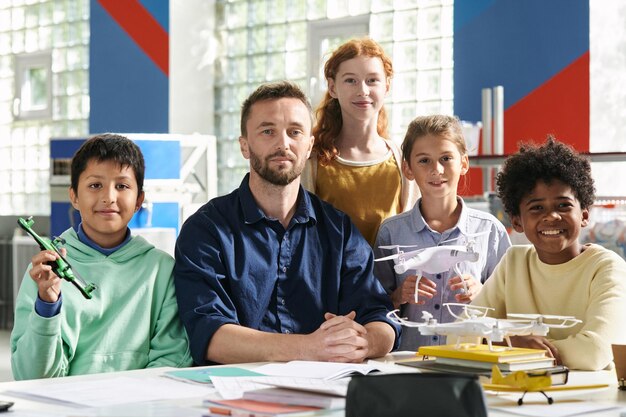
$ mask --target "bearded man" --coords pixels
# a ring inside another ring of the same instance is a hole
[[[212,199],[187,220],[181,230],[176,246],[175,284],[180,316],[188,334],[194,362],[199,365],[272,361],[308,360],[354,362],[385,355],[398,345],[400,328],[385,317],[392,304],[373,273],[373,255],[370,247],[347,216],[300,186],[300,175],[313,146],[311,105],[305,95],[296,85],[286,82],[262,85],[247,98],[242,106],[240,148],[244,157],[250,161],[250,171],[232,194]]]

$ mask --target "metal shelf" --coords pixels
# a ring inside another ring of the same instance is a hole
[[[509,155],[480,155],[478,156],[470,156],[470,166],[475,167],[489,167],[500,166]],[[591,162],[622,162],[626,161],[626,152],[614,152],[592,153],[587,153],[583,152],[579,154],[589,157]]]

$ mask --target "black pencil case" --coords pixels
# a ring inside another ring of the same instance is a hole
[[[346,400],[346,417],[405,417],[414,416],[443,417],[486,417],[487,413],[485,397],[477,376],[448,374],[424,373],[403,373],[399,374],[370,375],[353,377],[349,384]]]

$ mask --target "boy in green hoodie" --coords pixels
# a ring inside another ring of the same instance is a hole
[[[70,197],[73,207],[81,213],[81,221],[76,231],[70,228],[60,236],[66,241],[62,252],[74,271],[96,285],[92,300],[86,300],[76,288],[63,284],[47,264],[60,256],[54,251],[44,250],[34,256],[22,282],[16,302],[14,330],[11,335],[12,371],[16,380],[116,371],[162,366],[190,366],[191,362],[187,338],[179,320],[172,278],[173,258],[155,247],[139,236],[132,236],[127,225],[143,201],[144,158],[138,146],[124,136],[103,133],[85,142],[72,158]]]

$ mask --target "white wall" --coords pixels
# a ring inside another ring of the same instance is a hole
[[[217,44],[214,36],[215,30],[215,0],[170,0],[170,90],[169,119],[170,133],[191,133],[214,134],[214,61],[216,56]]]
[[[626,2],[619,0],[590,1],[590,152],[626,152]],[[617,179],[626,177],[626,162],[593,164],[593,170],[598,196],[619,196],[626,197],[626,181],[617,181]]]

